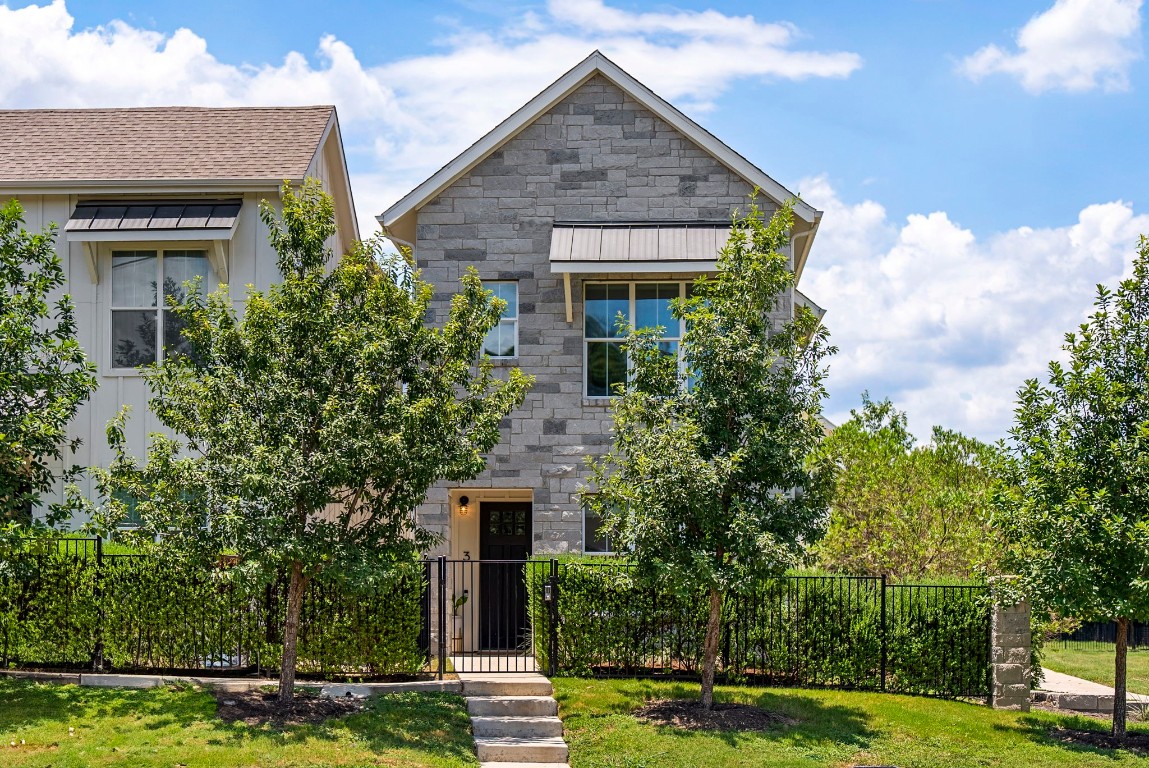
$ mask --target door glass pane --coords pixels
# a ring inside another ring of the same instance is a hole
[[[635,286],[635,327],[640,328],[648,328],[663,327],[665,336],[675,337],[679,336],[679,321],[671,316],[671,301],[679,296],[679,285],[675,283],[640,283]]]
[[[202,278],[201,290],[209,290],[213,288],[207,284],[210,275],[208,261],[203,251],[166,251],[163,258],[164,290],[165,299],[171,298],[178,302],[183,301],[186,296],[186,290],[183,284],[197,277]]]
[[[587,396],[592,397],[610,396],[616,394],[614,385],[626,382],[627,368],[627,360],[621,344],[606,342],[587,342]]]
[[[127,368],[148,364],[156,361],[156,310],[112,311],[112,350],[113,366]]]
[[[618,313],[629,319],[629,284],[587,284],[585,290],[585,338],[620,338],[621,334],[616,325]]]
[[[112,304],[116,307],[156,307],[157,258],[155,251],[117,251],[112,253]]]

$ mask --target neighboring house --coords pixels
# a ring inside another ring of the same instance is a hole
[[[27,228],[36,231],[54,221],[59,227],[57,246],[67,277],[66,291],[75,303],[79,340],[98,369],[99,388],[71,424],[69,437],[84,441],[71,460],[83,466],[106,465],[110,458],[104,426],[125,403],[133,408],[126,437],[130,451],[144,457],[148,434],[161,428],[147,407],[148,391],[137,366],[152,362],[181,343],[173,315],[163,310],[164,295],[182,290],[182,282],[199,275],[208,291],[226,282],[241,308],[249,284],[262,291],[281,277],[258,210],[261,199],[277,202],[281,182],[317,177],[334,197],[339,233],[330,245],[340,255],[358,234],[337,116],[332,106],[292,108],[163,108],[0,111],[0,202],[16,197],[24,207]],[[90,496],[94,491],[89,478],[81,486]]]
[[[470,483],[435,487],[419,510],[420,524],[444,536],[441,553],[453,559],[521,558],[531,554],[611,551],[611,542],[581,507],[577,493],[586,476],[585,456],[602,453],[612,440],[609,409],[612,386],[625,380],[628,368],[613,321],[619,311],[638,326],[666,326],[666,347],[674,350],[683,330],[669,315],[669,300],[684,295],[692,277],[715,270],[716,253],[728,238],[732,210],[746,210],[753,189],[760,190],[758,203],[769,213],[794,195],[596,51],[379,217],[392,242],[412,249],[424,278],[436,285],[435,321],[444,320],[449,300],[464,269],[474,266],[486,285],[509,304],[503,321],[487,338],[486,350],[497,366],[518,366],[537,380],[523,407],[505,421],[502,441],[490,457],[488,470]],[[792,267],[800,277],[822,214],[801,200],[795,202],[791,249]],[[808,306],[820,317],[823,311],[796,291],[782,300],[775,320],[789,319],[796,303]]]

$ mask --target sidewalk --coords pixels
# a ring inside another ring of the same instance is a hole
[[[1043,668],[1044,682],[1032,694],[1032,700],[1037,703],[1044,703],[1061,709],[1079,712],[1112,714],[1115,694],[1114,688],[1080,678]],[[1149,696],[1131,693],[1127,693],[1127,703],[1149,704]]]

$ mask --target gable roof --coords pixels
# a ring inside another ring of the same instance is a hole
[[[60,183],[141,182],[192,180],[281,182],[285,179],[302,180],[336,121],[334,106],[246,108],[149,107],[145,108],[0,110],[0,185],[35,186]]]
[[[466,174],[488,156],[595,75],[599,73],[661,119],[676,129],[744,180],[758,187],[764,195],[780,203],[795,196],[780,184],[626,72],[600,52],[596,50],[483,137],[392,206],[377,218],[387,232],[401,241],[414,242],[414,218],[417,210]],[[811,230],[795,259],[799,273],[822,213],[803,201],[797,200],[793,206],[798,230]]]

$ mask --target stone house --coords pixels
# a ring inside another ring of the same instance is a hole
[[[99,387],[70,424],[68,438],[83,441],[68,463],[105,467],[112,457],[105,438],[105,427],[125,403],[133,408],[126,434],[129,449],[137,456],[145,455],[148,434],[162,428],[148,408],[148,392],[138,366],[151,362],[180,341],[172,317],[162,310],[165,293],[181,289],[183,281],[199,275],[210,290],[220,283],[230,283],[234,302],[242,310],[246,285],[262,290],[281,279],[266,228],[258,216],[261,199],[277,203],[281,182],[317,177],[334,198],[339,232],[330,245],[334,253],[343,253],[358,234],[338,120],[333,106],[279,108],[184,108],[0,110],[0,204],[14,197],[23,205],[27,229],[38,231],[52,222],[58,225],[57,249],[67,281],[58,294],[69,293],[75,305],[79,341],[97,368]],[[94,495],[91,478],[84,476],[80,489],[90,497]],[[62,486],[44,501],[62,499]]]
[[[611,319],[620,311],[638,325],[665,325],[667,348],[673,348],[682,331],[668,314],[669,299],[683,294],[692,277],[715,269],[716,253],[728,237],[732,210],[745,208],[754,189],[767,213],[794,195],[601,54],[596,51],[377,218],[394,244],[412,249],[424,277],[439,289],[433,309],[440,322],[463,270],[475,266],[484,282],[510,305],[500,326],[489,335],[485,346],[496,366],[519,366],[537,380],[523,407],[505,421],[503,441],[491,455],[487,471],[470,483],[435,487],[419,510],[420,523],[443,536],[441,554],[453,559],[523,558],[530,554],[610,552],[611,545],[576,497],[585,475],[585,457],[602,451],[610,443],[609,388],[627,374]],[[822,214],[801,200],[796,202],[791,247],[792,267],[800,277]],[[798,301],[816,307],[796,291],[777,310],[784,319]]]

